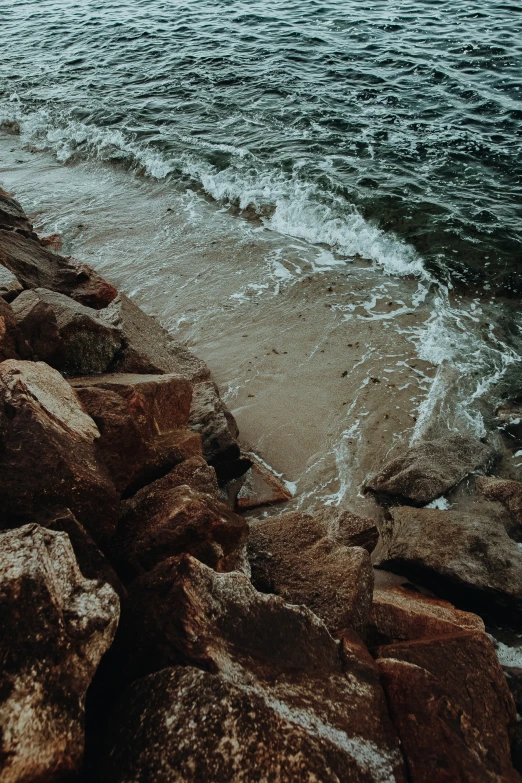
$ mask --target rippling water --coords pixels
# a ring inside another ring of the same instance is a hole
[[[1,6],[0,122],[19,121],[25,142],[39,149],[52,148],[62,161],[93,157],[122,162],[157,179],[170,177],[236,208],[255,210],[271,228],[316,243],[325,243],[344,255],[359,255],[382,263],[392,271],[420,273],[423,267],[454,283],[476,281],[511,295],[522,290],[519,268],[522,233],[522,6],[513,2],[468,3],[463,0],[291,0],[270,3],[263,0],[193,0],[189,3],[145,0],[69,2],[4,0]]]

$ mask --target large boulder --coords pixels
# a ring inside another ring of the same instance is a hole
[[[372,659],[357,639],[346,637],[342,646],[334,641],[323,624],[306,608],[285,604],[281,598],[258,594],[245,576],[238,573],[219,574],[186,555],[178,563],[170,592],[163,594],[164,635],[184,667],[164,669],[133,684],[111,720],[110,752],[102,779],[105,783],[118,783],[131,780],[153,780],[157,783],[232,783],[236,781],[277,781],[281,783],[352,781],[405,781],[402,759],[387,713],[385,700]]]
[[[508,513],[510,522],[507,527],[509,535],[518,542],[522,542],[522,483],[517,481],[487,476],[479,476],[476,481],[476,486],[479,492],[488,500],[499,502],[504,506]]]
[[[9,230],[13,230],[29,236],[34,236],[33,227],[26,214],[19,202],[4,190],[0,187],[0,228]]]
[[[374,476],[369,479],[365,486],[366,491],[370,490],[380,495],[397,497],[423,506],[445,493],[472,472],[486,465],[494,456],[494,449],[480,441],[459,435],[449,435],[436,440],[423,441],[412,446],[404,453],[395,457],[389,462]]]
[[[31,351],[22,334],[18,327],[15,315],[11,307],[5,300],[0,297],[0,362],[9,359],[27,358],[30,355]]]
[[[107,306],[117,295],[117,290],[103,279],[88,266],[51,252],[34,239],[23,236],[18,232],[0,229],[0,263],[15,275],[24,288],[46,288],[66,295],[88,307],[99,309]]]
[[[150,570],[167,558],[187,552],[213,568],[222,571],[232,570],[242,566],[248,529],[247,521],[211,495],[178,483],[174,475],[169,474],[137,492],[135,496],[122,503],[122,514],[113,546],[116,558],[120,564],[120,572],[130,578]]]
[[[507,613],[509,619],[518,622],[522,619],[522,551],[508,535],[499,520],[471,513],[407,507],[399,507],[390,510],[389,518],[381,526],[382,547],[374,561],[375,565],[401,574],[451,600],[459,607],[471,609],[482,615]]]
[[[0,364],[0,524],[3,528],[31,520],[35,512],[43,509],[68,507],[98,541],[106,539],[114,532],[118,511],[119,498],[103,464],[96,454],[95,442],[100,435],[93,420],[86,414],[73,390],[57,371],[42,363],[8,360]]]
[[[0,298],[9,303],[10,303],[24,290],[22,285],[13,274],[4,266],[0,265]]]
[[[245,511],[265,506],[269,506],[286,502],[292,498],[292,493],[284,480],[265,464],[254,454],[250,452],[244,455],[253,463],[245,475],[244,480],[236,498],[236,505],[239,510]]]
[[[251,521],[248,548],[248,554],[251,566],[253,583],[259,591],[278,594],[291,603],[304,604],[323,620],[333,635],[346,628],[354,628],[359,634],[364,635],[368,621],[372,599],[373,583],[373,571],[369,554],[364,548],[346,546],[339,541],[343,534],[332,535],[327,525],[322,520],[306,514],[296,512],[265,520]]]
[[[16,323],[21,333],[31,349],[31,359],[35,361],[43,361],[56,368],[60,368],[63,364],[63,356],[62,349],[63,341],[58,326],[56,314],[51,304],[47,302],[34,290],[25,290],[11,304],[12,309]]]
[[[78,568],[68,536],[31,524],[0,534],[0,656],[2,663],[0,674],[0,777],[3,783],[36,783],[69,779],[78,772],[82,759],[84,743],[83,727],[85,695],[101,658],[112,642],[119,618],[119,600],[110,585],[85,579]]]
[[[455,780],[464,783],[514,783],[521,780],[513,768],[510,755],[510,739],[516,723],[515,706],[491,643],[484,632],[470,631],[433,639],[411,641],[379,647],[377,663],[386,692],[391,714],[401,741],[412,783],[448,783]]]
[[[200,438],[186,427],[190,411],[192,392],[191,383],[178,375],[145,375],[117,373],[71,379],[71,383],[87,412],[97,424],[101,434],[97,445],[116,486],[120,492],[136,489],[169,470],[173,465],[190,456],[201,453]]]

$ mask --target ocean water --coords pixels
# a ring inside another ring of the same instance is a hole
[[[300,505],[318,501],[353,504],[365,476],[400,439],[412,441],[443,428],[484,437],[495,433],[494,410],[500,399],[522,391],[521,241],[522,237],[522,9],[513,2],[470,4],[462,0],[309,0],[278,2],[227,0],[172,2],[164,0],[3,1],[0,7],[0,183],[14,192],[32,212],[41,230],[61,232],[65,249],[97,267],[209,362],[250,446],[296,484]],[[508,473],[521,472],[515,446]]]

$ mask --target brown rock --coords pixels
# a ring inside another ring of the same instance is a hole
[[[418,584],[422,584],[464,609],[470,609],[480,614],[507,614],[510,620],[520,621],[522,606],[522,552],[515,542],[511,540],[498,520],[470,513],[399,507],[390,510],[390,518],[381,525],[382,549],[374,561],[374,565],[402,574]]]
[[[10,305],[0,297],[0,362],[9,359],[15,359],[20,358],[20,351],[25,355],[29,354],[29,349],[24,340],[17,325],[14,313]]]
[[[105,468],[97,458],[94,443],[99,434],[95,424],[83,410],[73,390],[57,371],[42,363],[9,360],[0,364],[0,516],[2,528],[31,520],[35,512],[45,509],[69,507],[98,542],[110,536],[114,529],[118,508],[118,496]]]
[[[362,547],[370,553],[374,550],[379,539],[379,533],[375,520],[359,516],[349,511],[334,507],[324,506],[314,511],[314,517],[325,525],[329,536],[334,538],[341,544],[348,547]]]
[[[286,484],[274,471],[264,464],[251,452],[244,455],[253,463],[245,475],[245,479],[236,499],[237,508],[243,511],[264,506],[268,506],[285,502],[292,498],[292,494]]]
[[[462,630],[485,631],[484,624],[481,618],[474,614],[458,610],[448,602],[437,598],[427,596],[402,586],[392,586],[374,591],[368,634],[372,646],[454,634]]]
[[[259,591],[279,594],[291,603],[306,605],[325,622],[331,633],[335,634],[350,626],[363,636],[368,622],[372,598],[373,584],[373,572],[369,553],[360,547],[346,547],[332,534],[324,522],[306,514],[295,512],[267,520],[251,521],[248,554],[252,570],[252,582]]]
[[[387,695],[392,717],[398,732],[409,769],[412,783],[446,783],[450,781],[500,783],[521,780],[512,767],[510,755],[510,736],[515,724],[514,704],[489,639],[483,632],[463,632],[450,636],[379,647],[377,663]]]
[[[159,493],[167,492],[177,487],[184,485],[196,491],[208,494],[219,500],[219,489],[215,469],[209,466],[201,455],[193,455],[174,467],[171,471],[148,486],[137,492],[131,503],[144,502],[151,492]]]
[[[393,459],[377,474],[368,481],[365,488],[381,495],[387,495],[409,500],[416,504],[423,505],[435,499],[454,486],[473,471],[486,465],[493,457],[494,453],[491,447],[481,442],[458,435],[452,435],[437,440],[425,441],[410,447],[406,453]]]
[[[11,304],[18,328],[31,349],[31,359],[35,361],[44,361],[57,369],[64,364],[63,343],[58,327],[55,311],[51,305],[43,300],[35,290],[27,290],[20,294]]]
[[[0,265],[0,297],[10,304],[23,290],[22,286],[14,275],[6,268]]]
[[[134,684],[123,700],[112,721],[111,749],[103,778],[104,783],[118,783],[129,780],[153,780],[157,783],[205,783],[247,781],[275,781],[279,783],[405,781],[402,761],[375,668],[369,656],[354,639],[347,638],[342,652],[320,621],[306,608],[287,605],[279,597],[259,595],[245,577],[237,573],[218,574],[186,555],[181,560],[164,608],[164,634],[176,656],[189,667],[166,668]]]
[[[130,577],[150,570],[165,559],[186,552],[219,571],[230,570],[240,566],[248,530],[246,521],[221,502],[209,495],[195,490],[186,485],[171,486],[168,476],[143,488],[134,497],[122,503],[122,516],[113,548],[123,556],[120,572],[125,572]]]
[[[33,227],[23,209],[17,200],[0,187],[0,228],[9,230],[13,230],[30,235],[33,234]]]
[[[106,307],[117,295],[116,289],[104,280],[88,266],[53,253],[45,248],[37,241],[26,237],[15,231],[0,230],[0,263],[12,272],[25,288],[44,288],[64,294],[88,307],[99,309]]]
[[[102,656],[111,644],[118,623],[119,605],[117,596],[109,585],[84,579],[78,567],[67,535],[46,530],[35,524],[19,528],[0,535],[0,655],[2,662],[0,677],[0,776],[3,783],[38,783],[68,779],[80,769],[84,743],[83,718],[85,694]]]
[[[511,523],[508,527],[508,534],[516,541],[522,541],[522,483],[517,481],[487,476],[479,476],[476,481],[476,486],[479,492],[488,500],[500,502],[505,507],[508,512]]]
[[[154,479],[185,458],[201,452],[200,438],[186,428],[190,410],[192,391],[190,383],[178,375],[142,375],[122,373],[77,378],[70,380],[85,409],[97,424],[101,434],[97,445],[119,492],[133,490]]]

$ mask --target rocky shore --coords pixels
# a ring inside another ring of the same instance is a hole
[[[522,762],[517,708],[522,711],[522,668],[500,660],[483,622],[500,621],[519,632],[522,619],[522,483],[495,474],[499,451],[489,444],[457,435],[434,437],[398,452],[366,481],[366,490],[381,505],[378,521],[334,507],[248,518],[249,511],[290,500],[289,488],[255,455],[240,449],[236,421],[222,400],[207,366],[91,268],[59,253],[56,237],[39,237],[18,201],[0,189],[0,720],[0,780],[4,783],[71,781],[112,783],[353,781],[429,783],[518,781]],[[439,500],[466,484],[467,506],[444,511]],[[516,428],[516,407],[498,413]]]

